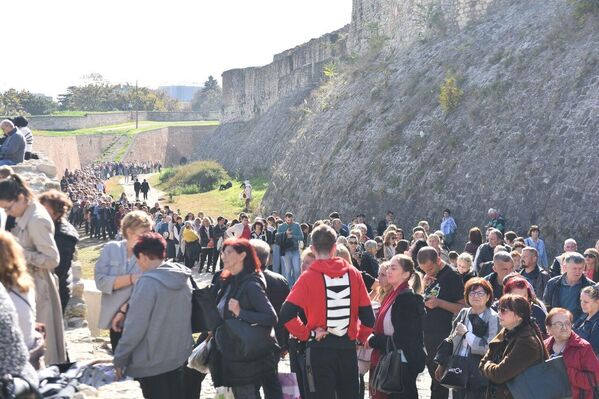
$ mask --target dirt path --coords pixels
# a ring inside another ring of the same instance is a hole
[[[160,190],[154,187],[150,186],[150,190],[148,193],[148,200],[143,200],[143,195],[141,192],[139,197],[140,201],[144,201],[151,207],[156,202],[162,201],[166,198],[166,194]],[[135,200],[135,192],[133,186],[134,182],[129,178],[127,182],[125,181],[125,177],[122,177],[118,183],[123,187],[123,190],[127,196],[128,200],[131,201]],[[150,174],[142,174],[138,176],[138,180],[142,183],[144,179],[149,180],[151,176],[155,175],[155,172]]]

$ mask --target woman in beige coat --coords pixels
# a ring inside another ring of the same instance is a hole
[[[57,285],[57,279],[53,272],[59,262],[59,253],[54,240],[54,224],[44,206],[37,202],[32,192],[16,173],[0,181],[0,205],[9,216],[15,217],[16,225],[11,231],[23,249],[28,268],[34,280],[36,297],[36,308],[37,322],[45,324],[47,348],[45,356],[46,364],[66,362],[66,354],[64,342],[64,332],[62,312]]]

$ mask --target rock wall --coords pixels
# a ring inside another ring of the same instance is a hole
[[[323,66],[346,55],[347,51],[346,47],[348,26],[337,31],[325,35],[274,56],[273,62],[265,66],[230,70],[222,73],[223,87],[223,122],[247,121],[262,114],[280,99],[292,94],[307,87],[312,87],[323,80]]]
[[[390,41],[393,46],[408,45],[419,39],[427,38],[432,33],[448,33],[463,28],[471,22],[476,21],[483,17],[491,7],[507,4],[504,0],[405,0],[401,1],[393,0],[353,0],[352,19],[350,26],[349,47],[354,53],[364,53],[369,51],[381,41]]]
[[[58,177],[61,177],[66,169],[72,170],[81,168],[81,160],[79,155],[78,138],[75,136],[59,138],[35,135],[34,152],[41,151],[55,164],[58,172]]]
[[[125,161],[159,161],[166,166],[179,165],[184,157],[187,161],[194,159],[194,149],[201,145],[203,139],[215,131],[216,126],[174,126],[137,134],[127,152],[122,159]]]
[[[218,160],[228,169],[248,177],[255,173],[264,173],[272,179],[263,201],[265,210],[292,210],[301,219],[313,220],[337,209],[348,219],[360,211],[379,219],[387,209],[395,210],[402,228],[411,228],[418,220],[427,219],[437,228],[443,208],[450,207],[459,225],[458,239],[463,242],[470,226],[484,226],[488,207],[498,207],[508,219],[508,227],[523,235],[530,224],[539,224],[550,250],[557,251],[566,237],[572,236],[585,248],[599,238],[598,187],[595,183],[599,160],[592,149],[599,148],[599,18],[590,14],[583,25],[574,17],[572,4],[559,0],[503,1],[490,3],[484,15],[449,34],[439,34],[407,44],[397,44],[378,56],[365,55],[341,66],[339,76],[312,90],[299,91],[276,102],[265,112],[246,122],[224,123],[196,151],[196,158]],[[444,113],[439,103],[439,92],[449,71],[454,74],[462,95],[454,109]]]

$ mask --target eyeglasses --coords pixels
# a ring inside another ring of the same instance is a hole
[[[499,313],[507,313],[508,311],[512,311],[512,310],[506,307],[499,307],[498,309]]]
[[[357,241],[348,241],[348,244],[353,245],[357,245],[358,244]]]
[[[592,254],[584,254],[584,257],[587,258],[594,258],[592,259],[596,258],[596,256]]]
[[[468,295],[470,296],[477,297],[483,297],[483,296],[487,295],[486,291],[470,291]]]
[[[568,322],[562,323],[564,322],[555,322],[550,324],[553,327],[557,327],[560,329],[569,329],[572,327],[572,323]]]

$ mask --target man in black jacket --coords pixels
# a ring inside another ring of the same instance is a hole
[[[378,235],[383,236],[385,231],[390,224],[393,224],[394,213],[392,211],[388,210],[385,216],[385,219],[382,220],[378,222],[377,231]]]
[[[146,200],[148,199],[148,193],[150,189],[149,184],[146,180],[145,178],[141,184],[140,189],[143,194],[143,199]]]
[[[361,257],[359,270],[361,271],[364,282],[367,290],[370,291],[378,276],[379,264],[376,259],[377,245],[376,241],[372,240],[367,240],[364,245],[365,251],[363,252]]]
[[[141,188],[141,184],[138,179],[135,179],[134,185],[134,189],[136,200],[137,202],[139,199],[139,195]]]
[[[249,241],[254,248],[260,261],[262,273],[266,282],[266,295],[271,304],[278,315],[281,309],[283,303],[286,299],[290,291],[289,285],[286,279],[281,275],[266,268],[270,251],[270,246],[262,240],[258,239],[253,239]],[[289,335],[280,321],[275,327],[275,332],[278,343],[281,348],[280,356],[284,357],[287,352],[287,346]],[[263,377],[256,389],[262,386],[264,390],[266,398],[273,397],[268,392],[276,392],[278,381],[272,381],[269,376]]]

